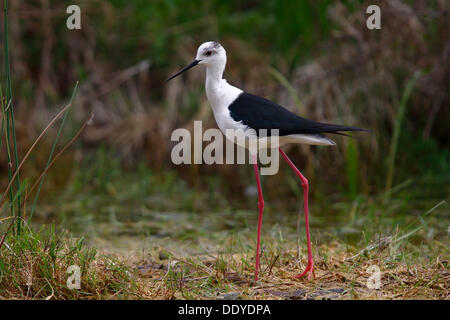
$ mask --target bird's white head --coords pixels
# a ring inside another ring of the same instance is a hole
[[[196,57],[194,61],[165,81],[168,81],[176,77],[182,73],[186,71],[199,64],[204,65],[208,68],[216,69],[217,74],[221,74],[225,67],[227,58],[226,56],[226,52],[222,45],[217,42],[213,41],[209,41],[204,43],[198,48]]]
[[[199,61],[199,64],[203,64],[207,66],[220,65],[226,63],[226,52],[222,45],[214,41],[209,41],[211,42],[206,42],[201,45],[200,46],[197,51],[197,55],[195,59]]]

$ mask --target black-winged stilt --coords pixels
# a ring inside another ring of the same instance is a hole
[[[228,130],[243,130],[251,138],[255,138],[259,141],[263,139],[257,136],[261,129],[265,129],[268,134],[274,129],[278,130],[278,148],[279,152],[299,178],[304,192],[304,207],[308,256],[308,264],[303,273],[293,276],[299,278],[308,273],[308,277],[315,276],[310,237],[308,207],[308,181],[296,167],[284,152],[280,146],[289,143],[295,143],[315,145],[335,145],[334,141],[326,137],[321,133],[338,133],[344,131],[367,131],[359,128],[322,123],[313,121],[300,117],[277,104],[263,98],[245,92],[229,84],[222,77],[227,59],[225,50],[218,42],[211,41],[202,44],[198,49],[195,60],[167,80],[168,81],[197,65],[206,65],[206,94],[213,111],[218,126],[224,134]],[[258,192],[258,205],[259,209],[255,274],[255,281],[258,280],[261,226],[264,207],[264,203],[256,155],[252,154]],[[270,147],[266,142],[266,147]]]

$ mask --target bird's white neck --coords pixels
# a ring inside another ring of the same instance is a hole
[[[223,73],[225,68],[226,61],[223,61],[223,63],[219,63],[212,65],[206,65],[206,80],[205,84],[206,94],[217,120],[218,124],[221,129],[225,128],[217,117],[222,111],[226,110],[231,103],[238,97],[242,90],[228,84],[226,80],[222,78]]]
[[[211,85],[216,85],[220,83],[222,79],[222,77],[225,67],[225,62],[221,63],[219,63],[211,65],[206,66],[206,85],[210,84]]]
[[[223,84],[224,80],[222,78],[225,66],[225,62],[219,64],[219,63],[206,66],[206,77],[205,88],[208,99],[215,113],[216,112],[223,107],[222,103],[223,93]]]

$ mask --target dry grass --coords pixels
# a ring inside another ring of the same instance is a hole
[[[390,246],[378,247],[372,251],[349,260],[352,254],[342,243],[335,242],[328,246],[320,246],[315,257],[315,279],[296,279],[292,277],[305,267],[306,259],[296,259],[295,250],[263,250],[261,281],[255,284],[253,280],[254,260],[251,253],[226,253],[215,256],[207,254],[186,257],[174,255],[164,250],[152,253],[130,252],[123,254],[96,255],[95,250],[80,251],[74,241],[66,240],[58,242],[58,253],[54,256],[48,243],[40,243],[39,249],[20,250],[20,256],[14,247],[0,252],[2,273],[0,284],[0,299],[226,299],[273,299],[277,300],[334,299],[450,299],[448,260],[439,257],[427,264],[412,264],[402,261],[393,261]],[[67,288],[67,267],[75,264],[80,265],[82,273],[80,290],[71,290]],[[367,285],[370,276],[369,267],[375,265],[381,268],[380,289],[369,289]],[[5,266],[10,266],[9,272],[5,272]]]
[[[292,277],[306,266],[306,259],[296,260],[295,250],[262,252],[267,262],[261,267],[262,273],[261,279],[257,284],[253,284],[254,260],[249,254],[238,253],[215,256],[204,255],[186,258],[172,255],[162,251],[154,258],[145,258],[133,263],[134,267],[138,270],[137,281],[143,290],[143,297],[151,299],[317,299],[449,299],[449,286],[450,274],[447,267],[448,261],[439,258],[428,264],[410,264],[400,261],[392,261],[392,255],[388,247],[378,248],[365,256],[360,256],[349,261],[347,260],[351,255],[342,244],[336,242],[329,246],[321,246],[315,258],[315,266],[316,280],[310,280],[306,278],[296,279]],[[375,264],[381,268],[380,286],[379,290],[367,288],[367,281],[372,274],[367,269]]]

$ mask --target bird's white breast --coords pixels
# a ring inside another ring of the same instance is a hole
[[[237,98],[243,91],[240,89],[230,85],[224,78],[219,81],[207,81],[205,86],[206,90],[206,94],[209,102],[212,108],[217,124],[221,131],[225,133],[226,129],[235,129],[233,130],[241,129],[245,130],[246,126],[241,123],[236,121],[232,119],[228,106],[236,100]]]

